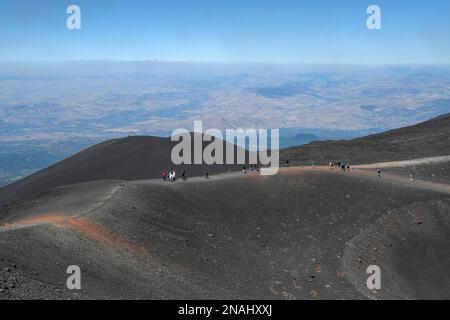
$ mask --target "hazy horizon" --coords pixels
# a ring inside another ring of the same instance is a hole
[[[213,1],[197,0],[187,1],[175,0],[162,2],[156,1],[130,0],[126,2],[101,0],[95,1],[79,0],[75,2],[66,0],[60,1],[44,0],[37,2],[19,0],[12,2],[0,2],[0,49],[0,60],[7,61],[13,60],[28,61],[94,60],[103,59],[137,61],[147,60],[209,62],[254,62],[340,64],[450,64],[449,21],[450,3],[444,0],[418,1],[394,1],[380,0],[375,3],[359,0],[348,1],[318,0],[313,2],[287,0]],[[66,29],[67,8],[74,4],[80,7],[80,29],[70,30]],[[373,30],[367,29],[368,7],[372,3],[380,7],[381,29]]]

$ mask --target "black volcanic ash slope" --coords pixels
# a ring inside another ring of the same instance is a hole
[[[289,160],[291,164],[298,165],[311,165],[312,160],[318,163],[326,164],[330,161],[348,161],[353,164],[362,164],[384,162],[445,155],[450,155],[450,115],[444,115],[437,118],[412,126],[393,130],[383,133],[355,139],[348,141],[329,141],[313,142],[307,145],[286,149],[281,152],[281,160]]]
[[[53,189],[44,196],[22,206],[3,213],[0,223],[0,264],[12,270],[16,283],[9,285],[10,273],[0,273],[0,284],[7,282],[0,298],[71,298],[208,299],[359,299],[371,297],[408,299],[423,298],[449,299],[450,289],[448,249],[450,243],[448,210],[450,203],[448,194],[420,188],[420,184],[395,183],[369,175],[347,173],[326,168],[309,169],[283,168],[279,175],[266,177],[251,173],[235,173],[212,177],[208,180],[197,178],[172,183],[159,180],[128,182],[115,181],[87,183]],[[383,290],[375,294],[365,289],[366,267],[373,264],[382,266]],[[83,280],[81,291],[71,292],[65,288],[66,268],[73,263],[81,267]]]
[[[144,136],[137,136],[124,138],[109,140],[86,149],[50,167],[0,189],[0,204],[9,201],[26,198],[31,198],[40,194],[51,188],[78,183],[103,180],[123,180],[127,181],[156,178],[160,178],[163,170],[177,169],[178,171],[184,168],[190,177],[203,175],[206,169],[210,174],[229,171],[238,167],[230,165],[214,165],[210,166],[200,165],[191,165],[173,166],[171,159],[171,150],[177,142],[173,142],[168,138],[163,138]]]

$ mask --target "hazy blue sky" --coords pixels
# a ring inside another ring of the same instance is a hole
[[[317,0],[311,1],[289,0],[166,0],[162,1],[144,0],[119,1],[115,0],[27,0],[0,0],[0,60],[46,60],[91,59],[138,60],[148,59],[223,62],[290,62],[313,63],[400,64],[416,63],[429,64],[450,63],[450,0],[389,0],[385,1],[345,0]],[[78,31],[66,30],[66,7],[71,4],[80,5],[82,12],[82,29]],[[366,28],[366,10],[369,4],[378,4],[382,10],[382,30],[371,31]]]

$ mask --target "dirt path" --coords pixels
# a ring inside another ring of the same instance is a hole
[[[412,182],[409,177],[388,173],[382,173],[382,177],[378,177],[377,171],[372,171],[368,169],[361,169],[361,167],[356,168],[352,171],[345,171],[336,168],[332,169],[322,166],[317,168],[307,167],[300,167],[284,168],[280,169],[280,174],[288,175],[290,174],[306,172],[320,172],[332,174],[338,174],[345,175],[350,177],[359,178],[363,177],[368,178],[374,181],[376,180],[381,182],[419,189],[429,190],[444,193],[450,193],[450,185],[415,179]],[[382,166],[377,168],[383,168]]]
[[[110,191],[91,207],[81,212],[72,214],[50,213],[29,217],[15,221],[9,222],[0,223],[0,232],[4,232],[16,230],[42,225],[55,224],[53,225],[60,224],[59,225],[67,223],[75,219],[80,219],[84,216],[100,208],[105,205],[108,201],[114,197],[119,190],[120,190],[121,186],[116,186],[110,190]]]
[[[368,169],[386,168],[405,167],[419,165],[427,165],[441,163],[450,162],[450,155],[445,156],[433,157],[415,159],[402,161],[398,161],[379,163],[372,164],[358,165],[354,166],[355,168]]]
[[[413,188],[433,191],[450,194],[450,185],[446,184],[414,179],[412,181],[409,176],[402,176],[397,174],[387,173],[383,173],[379,178],[377,172],[370,169],[379,169],[401,167],[406,167],[416,165],[428,165],[440,163],[450,162],[450,156],[441,156],[439,157],[435,157],[415,159],[410,160],[389,162],[372,164],[360,165],[353,166],[351,171],[345,170],[345,171],[338,168],[331,168],[327,166],[320,166],[314,167],[310,166],[306,167],[298,167],[280,168],[280,174],[285,175],[306,172],[322,172],[346,175],[353,177],[363,177],[379,181]]]
[[[450,193],[450,184],[439,183],[428,181],[413,179],[408,176],[403,176],[398,174],[388,173],[382,173],[381,177],[378,177],[378,173],[371,169],[380,169],[393,168],[406,167],[420,165],[429,165],[450,162],[450,156],[442,156],[438,157],[423,158],[401,161],[397,161],[381,163],[354,166],[354,172],[356,175],[369,177],[395,184],[419,189],[423,189],[445,193]]]
[[[383,173],[379,178],[377,172],[366,170],[361,169],[355,171],[352,173],[354,176],[367,177],[371,178],[371,179],[389,183],[417,189],[427,190],[450,194],[450,185],[446,184],[438,183],[422,180],[418,180],[416,179],[412,180],[408,177],[390,173]]]

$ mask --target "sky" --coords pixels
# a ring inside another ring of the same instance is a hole
[[[290,0],[121,0],[0,0],[0,61],[55,61],[79,59],[84,60],[151,60],[235,63],[233,62],[335,64],[450,64],[450,1],[446,0],[316,0],[312,1]],[[366,25],[367,7],[376,3],[381,9],[381,30],[369,30]],[[67,7],[74,4],[81,8],[81,30],[70,30],[66,29]]]

